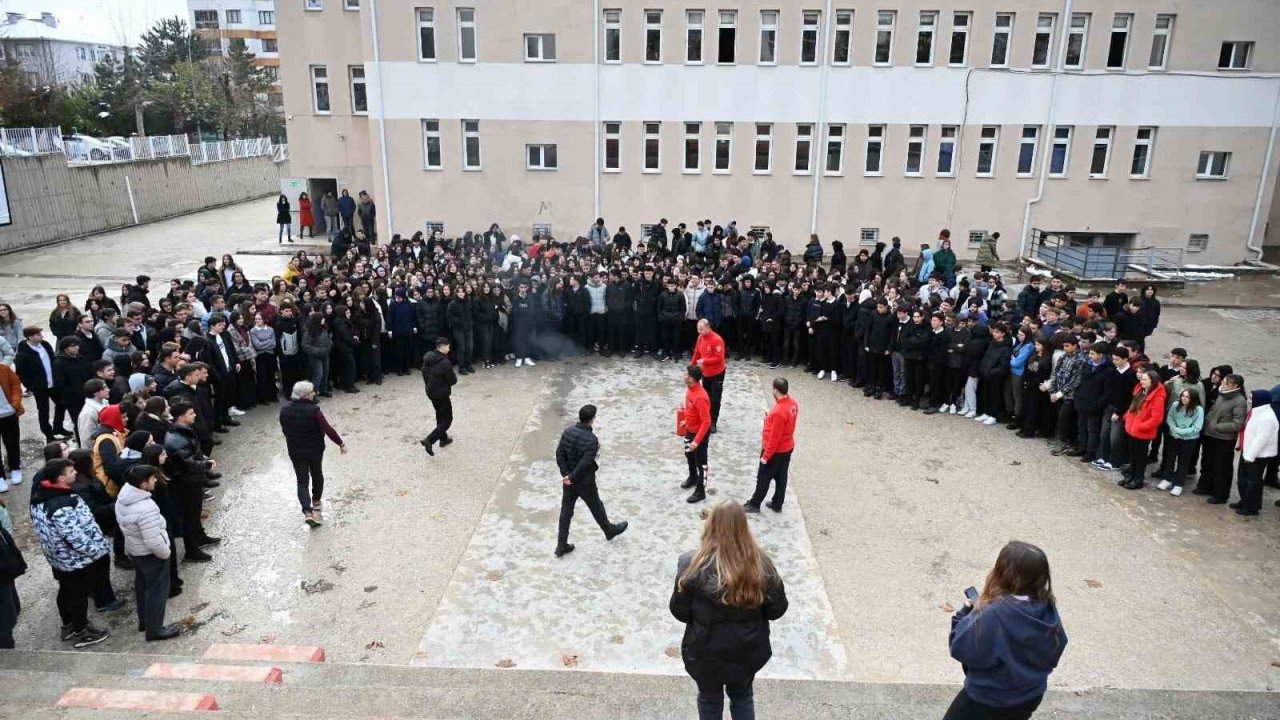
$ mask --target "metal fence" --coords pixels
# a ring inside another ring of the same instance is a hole
[[[63,146],[61,129],[57,127],[40,128],[30,127],[28,128],[0,128],[0,156],[24,156],[63,153]]]
[[[263,156],[270,156],[278,163],[288,159],[287,145],[275,145],[269,137],[192,144],[185,135],[114,137],[98,138],[77,134],[64,137],[59,127],[42,128],[0,128],[0,156],[24,156],[62,154],[70,165],[117,163],[180,157],[190,157],[192,165]]]
[[[128,140],[131,155],[130,160],[145,160],[190,155],[190,150],[186,136],[179,135],[163,136],[131,137]]]
[[[200,164],[267,155],[272,155],[272,143],[271,138],[260,138],[244,139],[194,144],[190,146],[190,153],[193,164]]]
[[[1160,271],[1180,271],[1183,260],[1183,248],[1105,246],[1088,245],[1073,243],[1057,235],[1033,229],[1029,240],[1030,256],[1051,268],[1085,280],[1100,280],[1155,276]]]

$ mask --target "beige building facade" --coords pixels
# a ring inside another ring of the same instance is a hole
[[[767,229],[796,249],[811,231],[852,248],[899,235],[910,248],[948,227],[962,254],[987,233],[999,231],[1002,258],[1028,251],[1038,231],[1068,236],[1072,244],[1172,248],[1189,264],[1228,264],[1257,258],[1264,244],[1279,244],[1276,133],[1280,102],[1280,44],[1270,38],[1280,26],[1280,4],[1256,0],[1042,0],[727,2],[716,5],[630,0],[382,0],[287,0],[276,5],[293,173],[312,189],[368,190],[379,203],[379,231],[405,234],[439,223],[449,235],[500,223],[508,232],[576,237],[598,216],[633,233],[663,217],[691,224],[701,218]]]

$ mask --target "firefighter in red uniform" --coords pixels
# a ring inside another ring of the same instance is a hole
[[[708,322],[704,318],[697,323],[698,337],[690,364],[700,367],[702,374],[702,384],[710,399],[710,416],[711,422],[710,433],[716,433],[726,367],[726,347],[723,338],[712,330]]]
[[[744,510],[749,513],[758,513],[771,481],[776,483],[773,499],[766,505],[776,512],[781,512],[785,496],[789,466],[794,445],[794,434],[798,413],[798,404],[788,395],[789,385],[787,379],[779,377],[773,380],[772,385],[775,404],[765,416],[762,439],[762,448],[755,490],[750,500],[744,504]]]
[[[687,390],[682,411],[682,419],[685,443],[685,452],[689,469],[688,479],[681,485],[682,489],[694,488],[694,492],[687,499],[687,503],[696,503],[705,499],[705,484],[708,456],[709,431],[712,425],[711,416],[711,405],[708,393],[700,382],[706,382],[699,366],[692,365],[687,368],[685,382]]]

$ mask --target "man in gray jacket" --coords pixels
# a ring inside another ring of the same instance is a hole
[[[1219,397],[1205,413],[1202,473],[1193,494],[1211,496],[1206,500],[1210,504],[1225,504],[1229,500],[1232,486],[1235,451],[1238,434],[1244,425],[1248,409],[1247,400],[1243,392],[1244,380],[1239,374],[1231,374],[1222,380]]]
[[[147,465],[136,465],[128,471],[125,485],[121,488],[115,504],[115,513],[119,530],[124,536],[125,552],[133,559],[135,574],[135,589],[139,631],[145,631],[146,641],[166,640],[179,636],[177,627],[164,625],[164,617],[170,586],[169,559],[171,551],[170,539],[166,530],[166,521],[152,497],[158,478],[157,468]]]

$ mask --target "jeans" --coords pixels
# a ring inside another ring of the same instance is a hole
[[[323,467],[322,469],[323,456],[315,458],[302,458],[290,455],[290,459],[294,469],[297,483],[297,496],[304,515],[313,511],[312,502],[322,500],[324,484]]]
[[[338,215],[327,215],[325,216],[328,239],[331,243],[333,241],[339,231]]]
[[[4,455],[7,460],[7,466],[0,461],[0,474],[21,469],[20,442],[20,426],[18,416],[14,414],[0,419],[0,440],[3,444]]]
[[[164,626],[164,618],[170,585],[169,560],[159,558],[153,555],[131,556],[135,566],[135,593],[138,621],[145,629],[148,636],[156,635]]]
[[[279,223],[278,226],[279,230],[278,235],[278,242],[282,239],[286,237],[286,233],[289,240],[292,240],[291,229],[291,223]]]
[[[699,720],[721,720],[723,716],[724,696],[728,695],[730,703],[730,715],[733,720],[755,720],[755,713],[752,680],[748,680],[745,684],[726,684],[697,681],[698,689],[697,703]]]
[[[453,419],[453,412],[450,398],[429,399],[435,412],[436,426],[426,438],[429,444],[435,443],[448,438],[448,430],[451,426]]]
[[[965,383],[963,393],[963,407],[969,411],[978,412],[977,402],[978,377],[968,377]]]
[[[774,454],[767,463],[760,463],[758,467],[755,491],[748,503],[758,506],[762,504],[769,487],[770,481],[777,482],[772,502],[776,509],[781,509],[785,498],[789,466],[793,450]]]
[[[948,709],[943,720],[1029,720],[1042,701],[1042,696],[1016,706],[1003,708],[990,706],[975,701],[969,697],[965,691],[961,690],[957,695]]]
[[[312,355],[307,355],[311,371],[311,380],[314,386],[315,391],[319,393],[327,392],[331,392],[330,379],[330,356],[328,354],[320,356]]]
[[[1113,420],[1115,409],[1109,406],[1103,411],[1100,429],[1100,439],[1097,457],[1107,461],[1114,466],[1122,463],[1124,455],[1124,433],[1122,420]]]
[[[1097,452],[1100,442],[1101,427],[1102,419],[1100,411],[1077,412],[1077,447],[1086,451],[1086,455],[1091,461],[1097,457]]]
[[[892,392],[896,395],[900,397],[906,394],[907,390],[907,385],[904,358],[900,352],[892,352],[890,357],[892,370]]]
[[[599,496],[594,477],[574,482],[572,485],[562,486],[562,500],[558,528],[558,547],[563,547],[568,544],[569,529],[574,512],[577,499],[582,498],[601,530],[607,534],[612,527],[608,519],[606,510]]]

